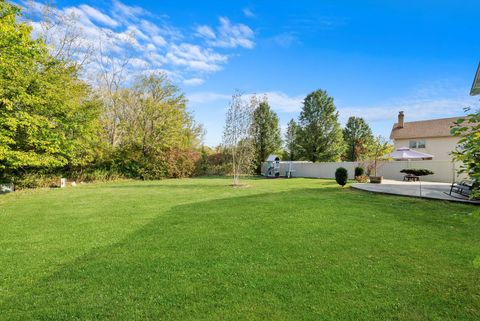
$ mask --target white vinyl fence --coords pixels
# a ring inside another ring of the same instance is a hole
[[[458,181],[467,177],[464,174],[460,175],[458,173],[461,163],[457,163],[446,161],[423,160],[421,161],[386,161],[378,162],[377,171],[377,176],[382,176],[386,179],[399,180],[403,180],[404,174],[399,172],[403,169],[410,168],[417,168],[428,169],[434,172],[434,175],[422,176],[422,180],[426,181],[450,183],[453,181]],[[354,167],[359,166],[366,167],[364,162],[321,162],[317,163],[305,162],[297,162],[293,161],[291,166],[294,171],[291,176],[295,177],[318,178],[334,178],[336,169],[340,167],[346,168],[350,179],[354,179]],[[289,161],[282,161],[280,164],[280,175],[284,177],[289,167]],[[263,163],[262,170],[263,175],[268,167],[267,163]]]

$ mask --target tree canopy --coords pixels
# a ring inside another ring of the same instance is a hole
[[[368,145],[373,141],[373,135],[370,126],[366,123],[364,119],[360,117],[350,116],[345,127],[343,130],[343,135],[346,145],[346,149],[344,159],[347,161],[354,161],[363,160],[368,153]]]
[[[288,122],[287,127],[287,129],[285,135],[285,158],[292,161],[297,160],[299,156],[298,135],[299,128],[297,122],[293,119],[292,119]]]
[[[326,91],[322,90],[316,90],[305,97],[302,110],[299,119],[298,144],[300,148],[301,157],[313,162],[320,161],[335,161],[339,160],[344,151],[344,142],[341,128],[338,119],[339,114],[335,107],[333,98],[328,95]]]
[[[31,28],[26,24],[17,20],[21,9],[7,2],[0,2],[0,165],[4,174],[31,168],[54,168],[68,165],[72,166],[85,164],[93,160],[93,146],[98,136],[98,122],[99,106],[87,85],[79,79],[75,68],[51,57],[44,43],[31,38]]]
[[[272,111],[268,103],[268,101],[265,97],[258,105],[253,112],[252,127],[252,136],[255,153],[255,169],[257,174],[260,174],[261,170],[261,165],[269,155],[279,151],[281,147],[281,138],[278,115],[273,111]]]

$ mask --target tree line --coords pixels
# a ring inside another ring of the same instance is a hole
[[[53,53],[43,37],[33,39],[31,27],[21,19],[21,11],[18,6],[2,1],[0,5],[0,181],[14,182],[18,186],[33,187],[44,184],[60,175],[79,180],[104,179],[123,177],[146,179],[190,176],[195,172],[200,153],[200,146],[203,130],[187,110],[185,95],[162,73],[136,75],[130,83],[121,82],[117,71],[111,65],[97,78],[105,80],[96,85],[88,84],[80,77],[81,65],[69,55],[59,52]]]
[[[259,98],[254,95],[248,100],[238,93],[233,96],[227,113],[223,144],[224,150],[230,152],[233,172],[248,173],[254,171],[259,175],[261,171],[261,165],[269,155],[274,154],[280,155],[284,160],[302,160],[316,162],[345,161],[363,161],[370,160],[382,152],[388,152],[390,146],[384,138],[374,136],[370,127],[362,117],[350,116],[343,130],[339,122],[339,114],[332,99],[325,90],[316,90],[306,96],[298,120],[293,119],[289,121],[283,140],[282,140],[278,117],[269,104],[268,97]],[[239,182],[237,177],[234,182]]]

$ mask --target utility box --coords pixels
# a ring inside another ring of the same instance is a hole
[[[60,188],[65,188],[67,183],[67,182],[66,178],[61,178],[60,181]]]

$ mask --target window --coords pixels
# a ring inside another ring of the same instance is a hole
[[[409,148],[426,148],[426,144],[425,140],[410,140],[409,143]]]

